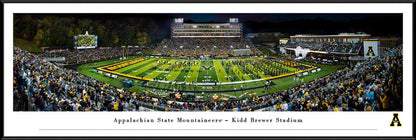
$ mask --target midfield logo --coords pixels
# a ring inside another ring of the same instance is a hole
[[[203,70],[212,70],[210,69],[214,66],[200,66],[205,69]]]

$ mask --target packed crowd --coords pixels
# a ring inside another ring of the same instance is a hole
[[[53,58],[56,57],[65,57],[65,61],[64,64],[74,64],[91,62],[105,60],[112,58],[122,57],[123,55],[123,48],[108,48],[104,49],[96,48],[94,49],[73,50],[67,50],[55,52],[46,52],[39,54],[39,57]],[[143,49],[144,48],[139,48],[131,47],[133,48],[128,48],[128,52],[127,50],[125,55],[131,55],[135,53],[139,50]]]
[[[291,89],[276,93],[272,95],[277,98],[276,110],[291,111],[295,110],[310,111],[371,111],[402,110],[403,92],[403,69],[402,46],[389,51],[385,52],[380,56],[370,60],[355,64],[353,67],[347,67],[324,77]]]
[[[173,38],[169,39],[165,39],[160,42],[157,48],[153,52],[154,55],[177,56],[185,56],[189,55],[189,56],[212,55],[228,55],[232,56],[236,55],[234,51],[236,49],[250,49],[252,54],[257,54],[261,52],[255,48],[253,43],[249,39],[245,38]]]
[[[150,105],[168,110],[195,111],[204,111],[208,110],[219,111],[249,111],[260,105],[263,107],[268,107],[275,106],[276,110],[289,111],[367,111],[402,110],[403,92],[403,68],[402,47],[398,47],[383,53],[379,56],[370,60],[357,63],[352,67],[347,67],[315,80],[286,90],[262,96],[257,96],[240,100],[220,101],[203,101],[193,102],[183,101],[179,102],[164,98],[156,99],[147,95],[145,91],[138,93],[116,88],[110,85],[82,75],[75,71],[58,67],[51,63],[41,61],[39,57],[25,51],[14,46],[13,63],[14,74],[13,79],[14,111],[138,111],[140,106],[146,105]]]
[[[299,46],[303,48],[308,48],[312,50],[319,51],[331,52],[340,53],[358,53],[360,48],[362,48],[362,43],[352,43],[334,42],[297,42],[291,41],[286,44],[282,44],[281,47],[295,48]]]
[[[15,111],[101,111],[124,110],[134,111],[139,109],[141,103],[144,104],[151,104],[152,102],[151,98],[141,93],[137,94],[128,92],[128,97],[124,90],[117,90],[117,88],[107,84],[85,76],[77,72],[70,69],[61,68],[51,63],[42,61],[39,57],[19,48],[14,47],[13,61],[14,59],[13,67],[14,71],[13,82],[14,108]]]

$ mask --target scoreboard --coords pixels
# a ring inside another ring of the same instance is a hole
[[[83,49],[96,48],[98,45],[98,36],[94,35],[89,35],[87,30],[86,34],[82,35],[80,35],[74,36],[74,48],[77,49]]]

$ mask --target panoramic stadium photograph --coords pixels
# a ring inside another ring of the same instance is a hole
[[[161,14],[66,14],[13,14],[13,111],[57,111],[61,112],[74,111],[80,112],[101,111],[105,112],[122,111],[144,112],[167,111],[187,112],[208,111],[226,111],[230,112],[261,111],[336,112],[355,111],[403,111],[403,14],[327,14],[239,13],[233,14],[211,13]]]

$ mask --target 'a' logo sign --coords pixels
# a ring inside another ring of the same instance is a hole
[[[368,50],[366,54],[366,56],[376,56],[373,49],[373,46],[368,46]]]
[[[390,126],[393,127],[396,125],[398,126],[396,127],[401,127],[401,125],[400,121],[398,117],[398,113],[393,113],[393,118],[391,122]]]

